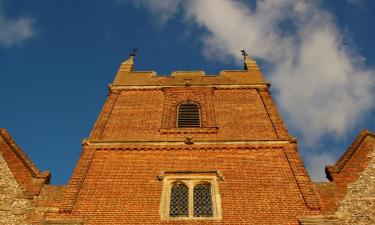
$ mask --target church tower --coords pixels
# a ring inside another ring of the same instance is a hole
[[[49,215],[51,220],[55,217],[64,218],[72,224],[149,224],[298,224],[297,217],[319,214],[320,204],[319,198],[299,156],[295,139],[290,136],[270,94],[269,83],[265,82],[257,63],[245,54],[243,70],[231,70],[221,71],[219,75],[206,75],[204,71],[176,71],[167,76],[159,76],[153,71],[134,71],[134,54],[122,63],[109,89],[108,96],[89,137],[82,144],[82,153],[65,191],[58,213]]]

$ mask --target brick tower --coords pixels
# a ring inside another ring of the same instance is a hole
[[[319,198],[299,156],[295,139],[289,135],[269,91],[269,84],[265,82],[256,62],[245,55],[243,70],[222,71],[217,76],[206,76],[203,71],[175,71],[169,76],[158,76],[154,71],[135,71],[133,65],[135,57],[131,57],[122,63],[113,82],[109,87],[109,93],[89,138],[83,142],[82,154],[64,193],[58,214],[50,214],[50,222],[55,217],[66,220],[70,224],[154,224],[298,224],[297,217],[319,214],[320,204]]]

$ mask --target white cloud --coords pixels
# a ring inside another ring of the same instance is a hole
[[[155,8],[146,1],[136,1],[140,4],[145,6],[154,14],[161,14],[164,10],[169,20],[179,9],[184,15],[186,20],[206,29],[207,33],[203,34],[203,53],[212,58],[212,53],[223,60],[240,58],[239,50],[244,48],[253,56],[267,61],[273,68],[270,75],[277,93],[276,98],[290,125],[303,135],[304,143],[313,146],[321,137],[332,134],[336,137],[341,137],[361,119],[366,112],[373,108],[375,103],[373,90],[375,82],[375,71],[367,68],[363,64],[360,57],[352,46],[345,46],[341,33],[330,13],[324,10],[318,1],[300,0],[256,0],[256,8],[252,8],[243,2],[234,0],[190,0],[173,2],[167,1],[161,6]],[[160,20],[165,21],[165,17]]]
[[[0,46],[6,47],[10,47],[20,43],[25,40],[30,38],[35,35],[35,32],[33,28],[33,19],[25,17],[19,17],[16,19],[7,18],[3,12],[1,5],[1,1],[0,3]]]
[[[310,152],[306,157],[307,161],[307,166],[309,169],[309,174],[311,179],[315,181],[326,181],[325,172],[325,166],[328,165],[334,165],[335,161],[336,161],[336,157],[328,153],[323,153],[319,154]]]

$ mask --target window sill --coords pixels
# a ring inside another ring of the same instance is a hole
[[[160,134],[216,134],[218,131],[218,127],[198,127],[196,128],[160,128],[159,130]]]

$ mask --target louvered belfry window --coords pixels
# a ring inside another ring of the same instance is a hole
[[[189,208],[188,201],[189,196],[188,191],[189,193],[188,188],[185,184],[179,183],[174,183],[171,188],[170,201],[170,209],[169,213],[171,217],[186,217],[189,215],[188,208]]]
[[[201,126],[200,117],[200,109],[199,105],[193,102],[184,102],[178,106],[177,125],[177,127],[183,128],[194,127],[199,127]]]

